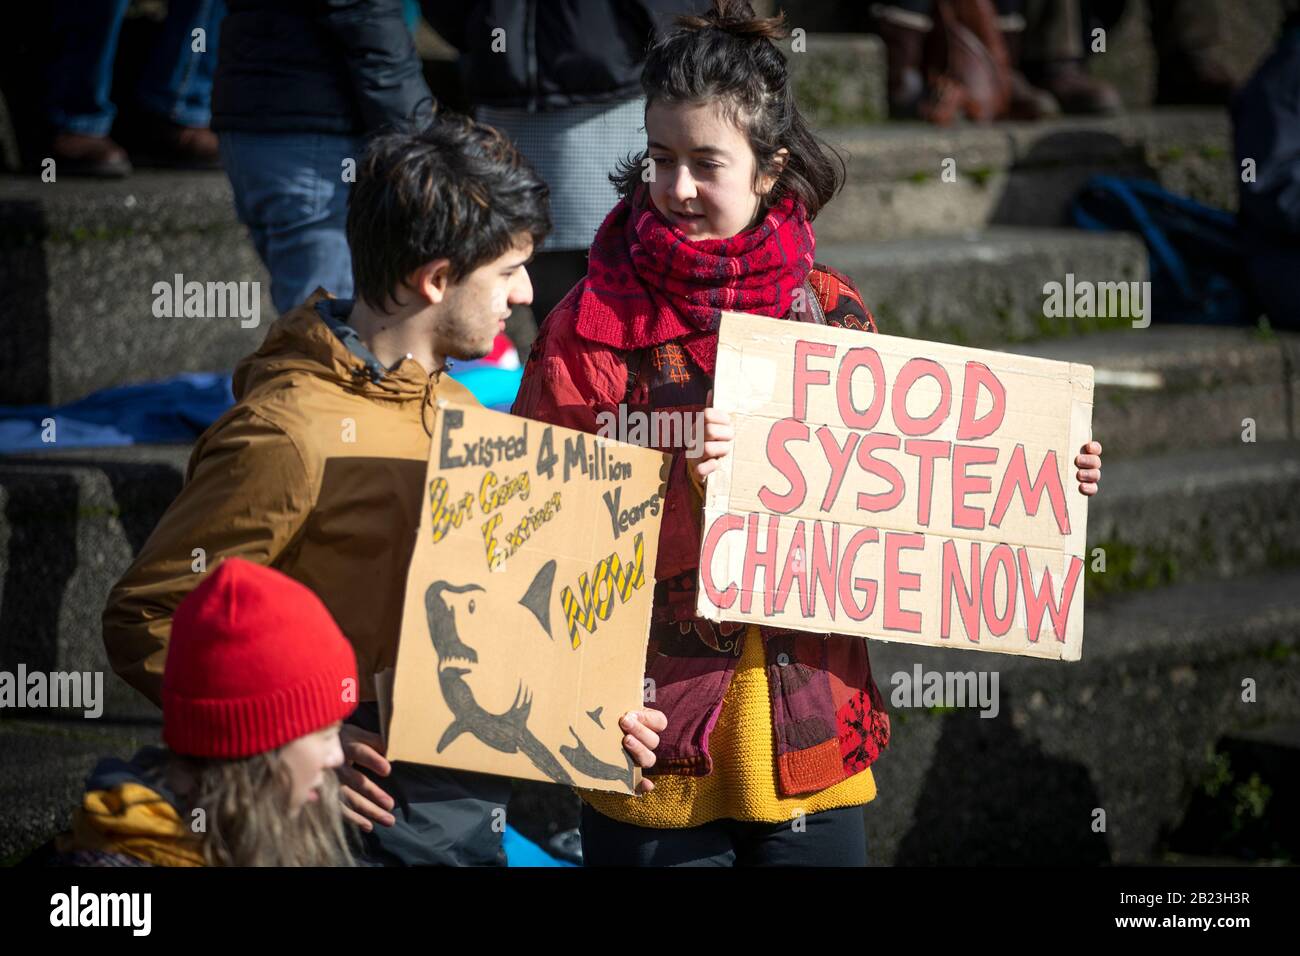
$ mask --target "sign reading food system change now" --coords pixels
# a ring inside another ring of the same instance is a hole
[[[388,758],[630,793],[641,777],[622,745],[621,715],[641,706],[661,509],[669,459],[660,452],[469,405],[439,402],[423,494],[421,523],[408,574],[401,636],[387,722]]]
[[[1087,498],[1079,492],[1073,460],[1092,433],[1093,369],[1088,366],[726,312],[721,322],[713,405],[732,414],[736,429],[735,450],[707,480],[697,611],[708,619],[755,622],[885,640],[1069,660],[1081,658]]]

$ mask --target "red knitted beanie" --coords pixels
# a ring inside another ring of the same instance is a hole
[[[353,711],[357,695],[357,671],[354,651],[319,598],[307,587],[280,572],[239,558],[228,558],[177,606],[165,663],[162,692],[164,742],[174,752],[188,756],[235,759],[266,752],[339,721]]]

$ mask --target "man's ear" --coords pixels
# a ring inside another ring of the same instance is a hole
[[[417,296],[432,304],[441,303],[451,282],[450,273],[450,259],[440,258],[427,263],[412,272],[408,279],[407,285]]]

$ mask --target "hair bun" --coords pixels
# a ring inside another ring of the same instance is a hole
[[[686,30],[699,30],[716,29],[746,40],[778,40],[789,36],[784,13],[779,11],[774,17],[757,17],[749,0],[713,0],[712,9],[702,16],[686,15],[677,17],[677,23]]]

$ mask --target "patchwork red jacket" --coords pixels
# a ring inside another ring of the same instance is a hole
[[[713,770],[707,743],[740,654],[741,624],[709,622],[695,616],[695,590],[702,529],[701,498],[687,471],[683,449],[660,448],[674,455],[660,531],[654,604],[646,667],[655,695],[653,704],[668,716],[652,773],[703,775]],[[762,627],[769,682],[779,794],[788,797],[822,790],[871,765],[888,743],[891,725],[872,675],[865,639]],[[700,412],[713,382],[674,341],[629,353],[582,338],[575,329],[581,282],[548,316],[530,354],[513,413],[596,434],[599,415],[626,402],[629,411]],[[818,322],[868,332],[877,327],[851,279],[818,263],[808,277],[810,309],[785,315],[785,320]]]

